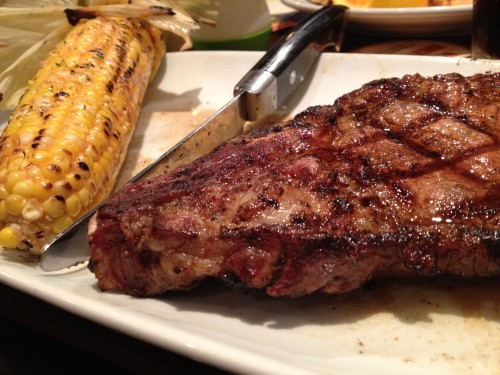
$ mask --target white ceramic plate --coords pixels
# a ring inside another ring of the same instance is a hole
[[[351,30],[360,33],[378,35],[421,36],[444,35],[457,35],[466,34],[471,32],[472,15],[472,5],[460,5],[456,6],[444,6],[412,8],[354,8],[349,10],[348,24]],[[280,0],[285,4],[297,10],[311,12],[318,10],[321,7],[306,0]]]
[[[0,282],[66,310],[160,347],[227,370],[242,374],[282,374],[295,375],[316,374],[357,375],[428,374],[500,374],[500,281],[379,281],[373,290],[364,290],[341,296],[315,295],[298,299],[272,299],[257,291],[248,292],[234,291],[216,282],[207,283],[190,292],[167,294],[160,298],[138,299],[115,292],[99,292],[93,275],[83,266],[72,271],[53,274],[42,273],[35,262],[27,262],[26,255],[0,249]],[[129,173],[179,138],[205,116],[226,102],[232,96],[232,87],[261,55],[254,52],[181,52],[167,54],[166,63],[149,90],[124,173]],[[293,114],[313,104],[332,103],[335,98],[373,79],[419,72],[425,75],[450,72],[469,74],[493,70],[500,71],[500,62],[462,59],[380,55],[324,54],[312,75],[286,105],[285,110]]]

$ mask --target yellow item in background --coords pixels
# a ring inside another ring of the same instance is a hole
[[[308,0],[311,2],[323,6],[332,5],[344,5],[351,8],[403,8],[418,7],[441,6],[466,5],[471,4],[473,0],[397,0]]]
[[[334,0],[333,3],[335,5],[344,5],[351,8],[362,8],[369,7],[372,0]]]
[[[403,8],[412,7],[428,7],[428,0],[368,0],[368,7],[375,8],[395,8],[399,7]]]

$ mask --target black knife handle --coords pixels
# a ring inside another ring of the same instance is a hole
[[[235,86],[235,94],[246,93],[246,111],[243,115],[250,121],[254,121],[277,109],[292,92],[300,85],[321,52],[329,48],[339,51],[343,37],[346,19],[345,15],[347,8],[343,6],[330,6],[322,8],[303,19],[289,32],[280,38],[270,49]]]
[[[320,9],[302,20],[288,33],[280,38],[271,48],[254,66],[251,70],[264,70],[276,76],[280,76],[289,65],[296,61],[296,57],[305,49],[311,49],[318,54],[329,47],[332,47],[334,38],[333,33],[335,23],[339,23],[339,17],[343,18],[347,8],[343,6],[328,6]]]

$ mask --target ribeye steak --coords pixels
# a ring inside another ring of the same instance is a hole
[[[90,268],[95,274],[102,290],[117,288],[136,296],[156,295],[172,290],[190,290],[206,277],[219,278],[235,286],[265,289],[270,296],[300,296],[315,292],[344,293],[359,287],[372,278],[384,276],[402,277],[425,276],[489,277],[500,275],[500,73],[480,74],[468,77],[453,73],[430,77],[415,75],[377,80],[337,99],[333,105],[311,107],[284,124],[251,132],[230,141],[189,165],[151,179],[127,185],[110,198],[93,219],[89,229],[91,253]]]

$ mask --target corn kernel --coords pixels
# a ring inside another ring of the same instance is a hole
[[[102,152],[103,147],[101,142],[95,139],[88,139],[89,143],[91,146],[87,148],[85,152],[86,152],[88,156],[92,158],[95,162],[98,161]]]
[[[45,165],[50,161],[52,160],[52,154],[48,151],[42,150],[38,150],[33,153],[33,154],[31,162],[36,165],[38,166]]]
[[[58,180],[60,181],[56,181],[53,185],[55,194],[58,195],[62,196],[66,199],[72,192],[73,188],[71,184],[65,180]]]
[[[75,127],[71,130],[64,134],[64,140],[76,146],[78,150],[79,151],[84,150],[86,146],[85,137],[86,139],[85,133],[84,135],[82,131],[80,131]],[[75,156],[78,152],[77,153],[73,153]]]
[[[82,187],[84,183],[84,182],[81,175],[77,173],[70,173],[65,176],[65,180],[72,186],[72,190],[75,191],[79,191]]]
[[[59,141],[58,146],[63,149],[64,149],[74,155],[79,155],[77,154],[81,151],[78,146],[78,145],[67,140],[61,139],[63,140]]]
[[[26,201],[26,198],[22,196],[14,194],[11,194],[5,199],[6,209],[9,215],[17,216],[21,215],[24,205]]]
[[[82,168],[88,170],[89,170],[93,167],[94,163],[94,160],[85,153],[78,155],[78,163],[81,169]]]
[[[35,134],[31,133],[25,133],[27,132],[19,134],[19,145],[27,148],[31,146],[33,138],[35,137]]]
[[[49,181],[41,179],[43,180],[37,180],[34,189],[34,197],[38,199],[39,201],[43,201],[55,194],[54,193],[53,184]]]
[[[52,224],[51,228],[53,233],[58,234],[62,232],[73,223],[73,221],[69,216],[65,215],[63,215],[56,219]]]
[[[10,226],[7,226],[0,230],[0,246],[2,246],[6,248],[15,248],[17,247],[19,242],[13,230]]]
[[[13,188],[18,181],[22,179],[22,174],[19,172],[9,172],[4,183],[4,186],[7,192],[12,191]]]
[[[117,162],[117,159],[113,157],[111,153],[107,151],[105,151],[102,156],[103,159],[107,161],[108,164],[110,169],[114,169],[115,166]]]
[[[96,183],[92,178],[89,178],[87,181],[87,188],[89,191],[92,198],[95,197],[96,193],[98,190]]]
[[[80,200],[83,207],[87,207],[90,204],[91,198],[89,190],[85,188],[82,188],[77,194],[77,195]]]
[[[101,164],[97,163],[95,163],[93,168],[90,174],[91,177],[95,182],[98,186],[102,186],[102,184],[105,178],[106,174],[103,169]]]
[[[50,181],[55,181],[61,179],[62,175],[63,177],[64,175],[62,172],[62,170],[57,164],[53,163],[49,163],[49,164],[43,167],[41,171],[42,171],[42,177]]]
[[[40,137],[42,138],[36,142],[37,144],[37,148],[41,148],[48,149],[52,148],[55,144],[54,138],[46,135],[44,137]],[[57,135],[60,136],[60,134]]]
[[[10,172],[19,170],[26,166],[29,162],[24,158],[21,156],[16,156],[18,157],[11,158],[10,162],[8,163],[7,170]]]
[[[82,208],[82,204],[79,198],[75,195],[72,195],[66,199],[66,211],[69,216],[73,218],[80,214]]]
[[[71,164],[70,160],[64,155],[55,155],[53,159],[53,163],[58,166],[62,174],[66,174],[69,171]]]
[[[112,169],[111,165],[105,158],[101,158],[99,162],[102,168],[109,177],[110,172],[111,174]]]
[[[33,199],[28,199],[24,206],[21,214],[23,218],[24,219],[28,221],[35,221],[39,219],[43,216],[43,209],[41,203]]]
[[[63,215],[65,212],[66,207],[64,198],[56,195],[55,195],[43,201],[43,209],[46,214],[53,218],[57,218]]]
[[[32,196],[34,192],[35,186],[35,184],[30,180],[19,180],[14,186],[12,190],[13,193],[27,198]]]
[[[33,164],[29,164],[31,165],[26,166],[25,171],[25,179],[28,179],[32,181],[36,181],[41,175],[41,168]]]

